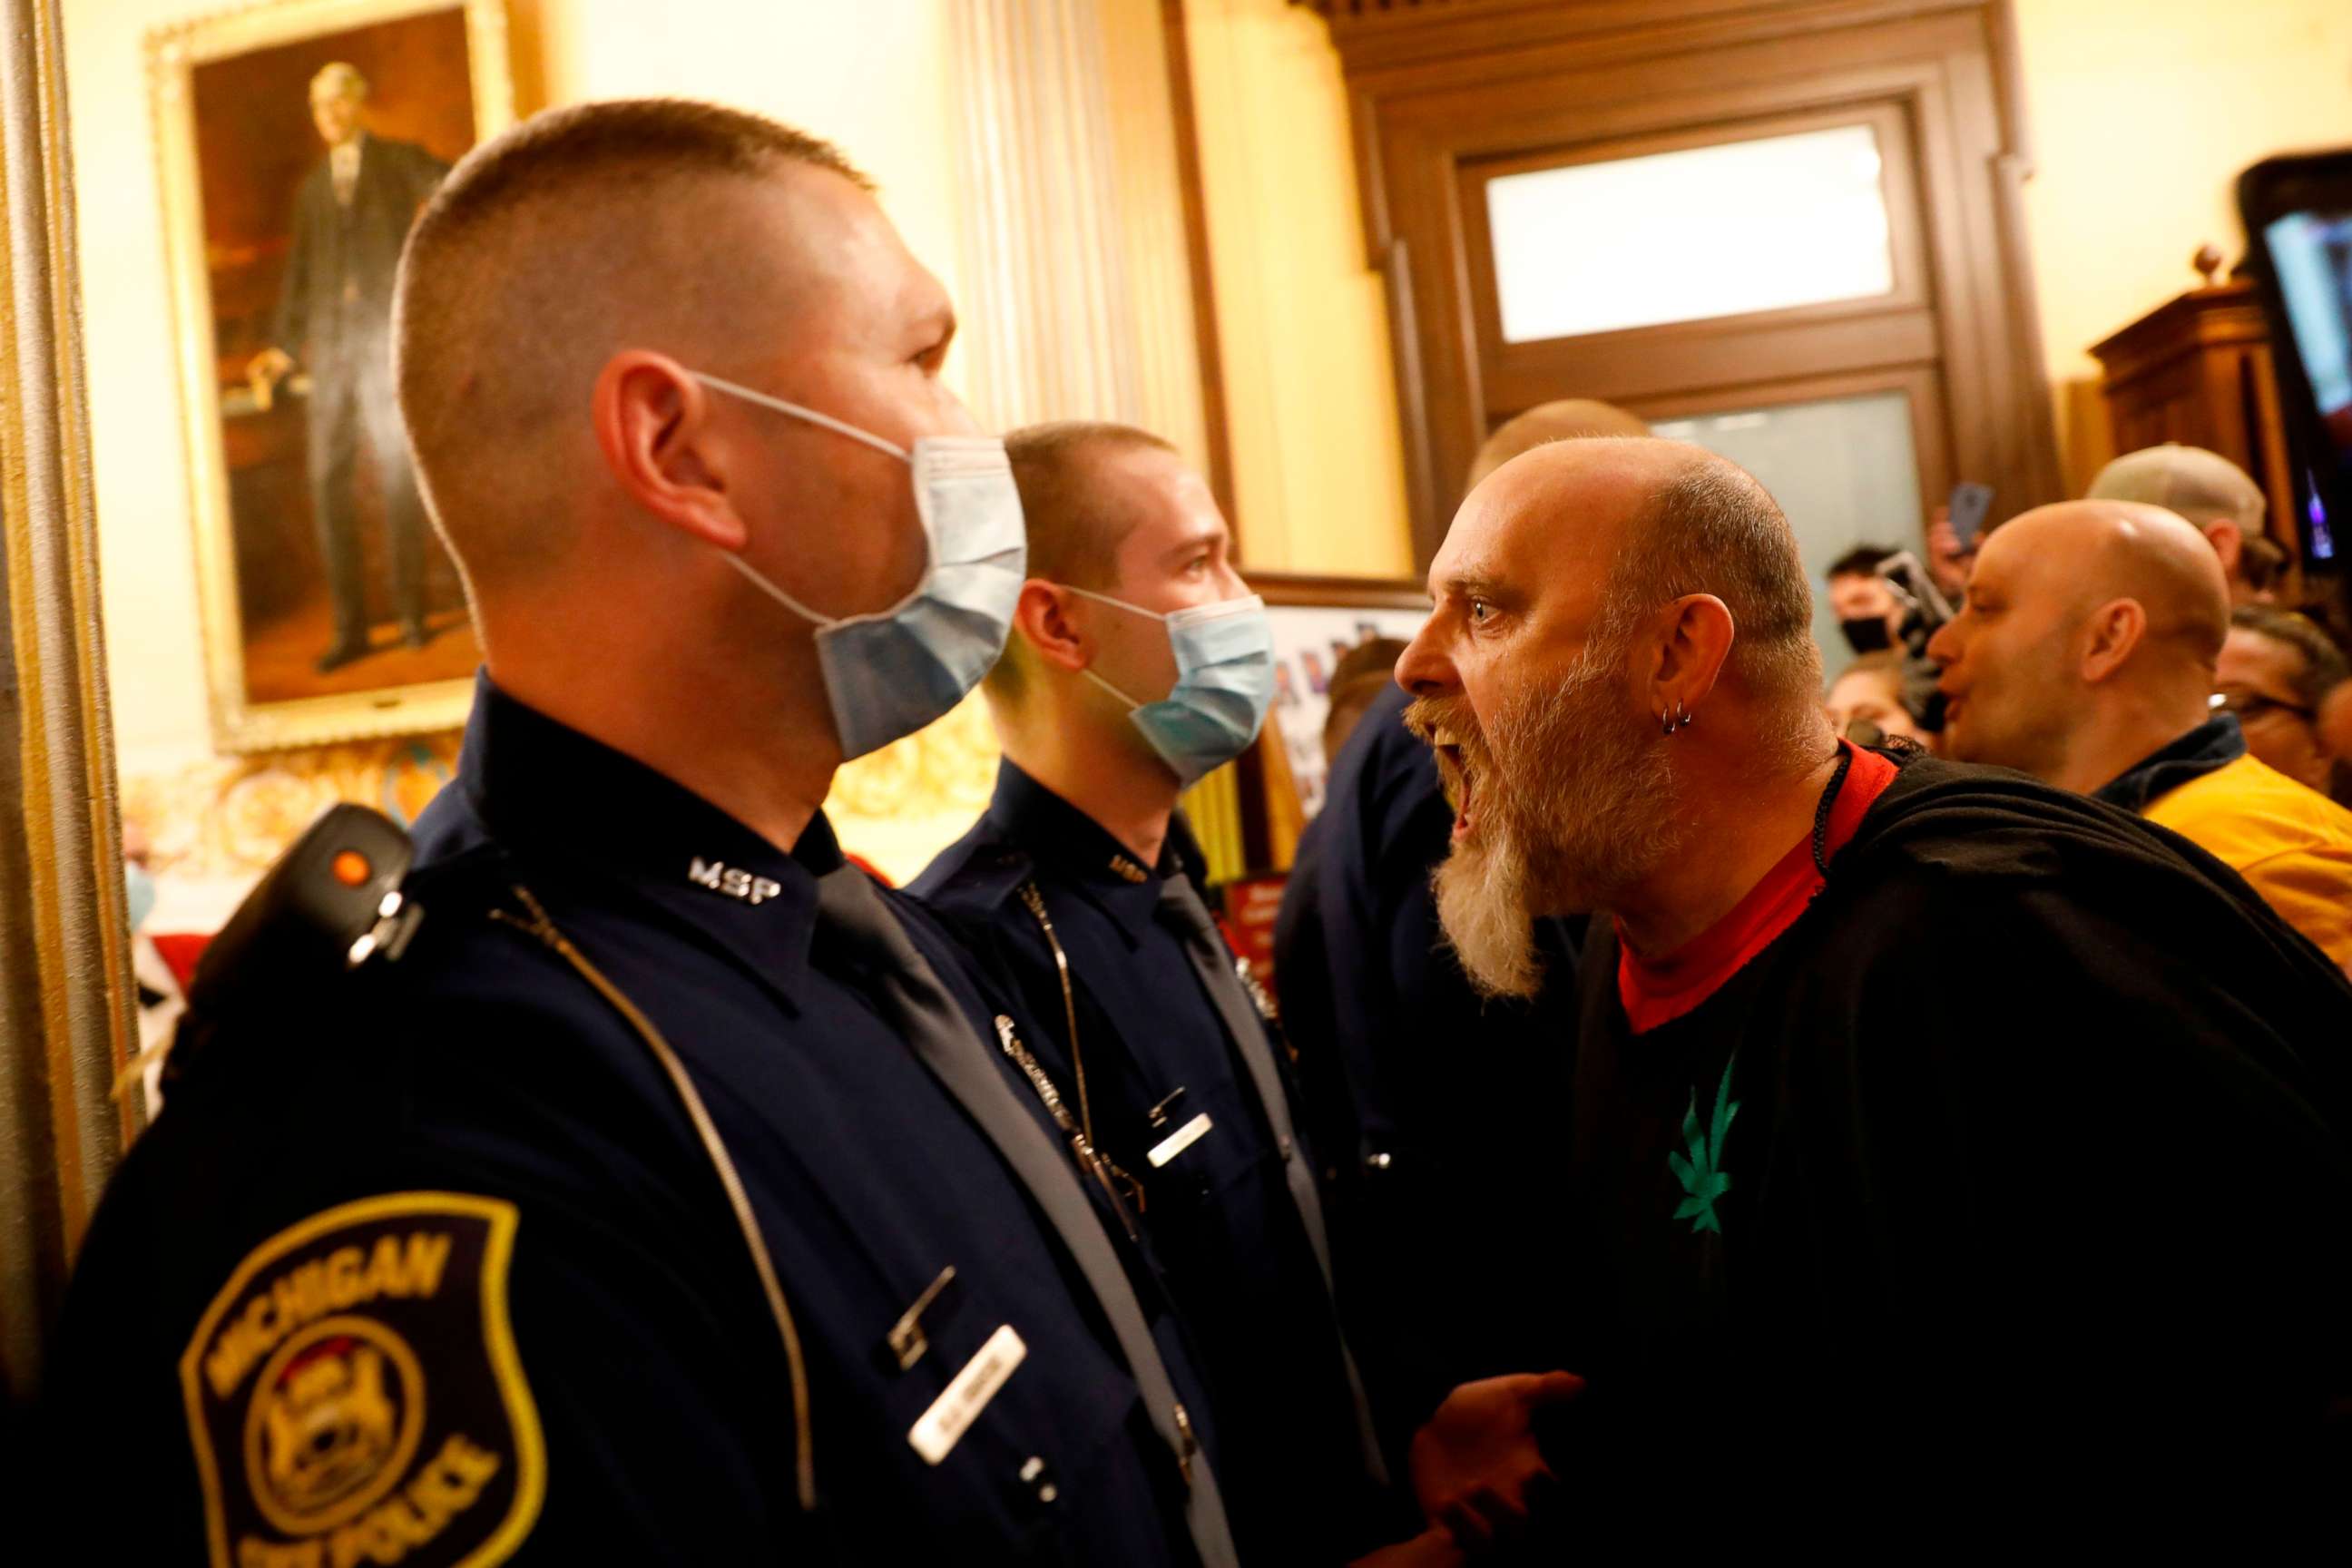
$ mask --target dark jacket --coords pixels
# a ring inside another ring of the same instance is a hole
[[[2280,1485],[2332,1442],[2329,1404],[2352,1389],[2351,1100],[2352,986],[2224,865],[2121,810],[2012,774],[1911,756],[1877,800],[1799,920],[1691,1011],[1634,1037],[1619,994],[1617,939],[1602,926],[1588,950],[1572,1142],[1577,1224],[1563,1235],[1583,1277],[1574,1365],[1591,1384],[1569,1422],[1583,1472],[1625,1517],[1697,1492],[1725,1504],[1722,1521],[1851,1519],[1856,1502],[1923,1504],[1979,1527],[2040,1505],[2116,1526],[2153,1527],[2126,1499],[2210,1506],[2249,1478]],[[1695,1184],[1722,1178],[1709,1226],[1690,1216]],[[1691,1469],[1646,1468],[1664,1444]]]
[[[1334,763],[1323,809],[1308,828],[1285,892],[1276,930],[1276,983],[1320,1145],[1335,1176],[1333,1245],[1341,1300],[1392,1453],[1454,1384],[1478,1377],[1559,1367],[1565,1296],[1573,1287],[1561,1249],[1528,1241],[1550,1233],[1566,1201],[1558,1146],[1568,1126],[1568,1087],[1576,1034],[1575,940],[1563,921],[1538,921],[1538,942],[1550,964],[1545,994],[1532,1003],[1482,1001],[1443,942],[1430,880],[1450,849],[1453,817],[1428,748],[1402,726],[1407,694],[1393,687],[1371,704]]]
[[[492,1528],[511,1520],[528,1562],[1194,1563],[1184,1499],[1204,1472],[1159,1439],[1102,1309],[1053,1219],[982,1124],[878,1006],[870,960],[819,916],[820,880],[844,865],[822,816],[789,855],[656,773],[483,684],[457,781],[424,816],[409,890],[425,912],[407,952],[320,997],[290,984],[277,1005],[190,1062],[108,1193],[81,1258],[57,1343],[55,1392],[68,1468],[95,1503],[137,1475],[142,1506],[107,1517],[110,1551],[125,1561],[202,1563],[209,1518],[233,1521],[212,1560],[243,1562],[274,1543],[334,1542],[331,1508],[293,1531],[254,1521],[300,1489],[254,1458],[291,1384],[268,1352],[345,1313],[322,1355],[382,1343],[381,1384],[352,1414],[422,1412],[422,1447],[354,1448],[411,1564],[499,1560]],[[520,925],[520,888],[670,1043],[727,1142],[805,1356],[818,1514],[800,1511],[789,1363],[725,1191],[675,1089],[619,1006]],[[1021,1107],[1034,1100],[1001,1058],[990,998],[919,909],[885,898],[971,1027],[983,1073],[1002,1068]],[[1152,1267],[1104,1216],[1181,1394],[1205,1410]],[[368,1214],[394,1212],[398,1244],[380,1270]],[[453,1478],[422,1469],[455,1438]]]
[[[1410,1532],[1411,1520],[1387,1518],[1329,1289],[1318,1261],[1320,1203],[1311,1222],[1288,1188],[1298,1163],[1314,1159],[1312,1142],[1277,1136],[1250,1062],[1282,1064],[1280,1032],[1256,1011],[1245,1022],[1255,1039],[1236,1040],[1162,905],[1163,889],[1177,879],[1197,879],[1201,856],[1180,816],[1157,865],[1139,866],[1105,828],[1006,759],[987,814],[909,888],[1016,989],[1037,1031],[1032,1044],[1065,1098],[1085,1105],[1097,1143],[1144,1188],[1140,1215],[1216,1400],[1221,1475],[1243,1559],[1315,1568]],[[1026,900],[1033,891],[1055,930],[1050,940]],[[1292,1114],[1287,1084],[1276,1085],[1286,1120]],[[1234,959],[1221,944],[1213,962],[1228,969]]]
[[[299,360],[313,377],[315,403],[360,375],[389,380],[389,328],[398,260],[414,219],[449,168],[418,145],[370,135],[363,140],[351,202],[337,201],[330,158],[322,158],[306,175],[298,193],[291,222],[292,244],[270,331],[270,342]]]

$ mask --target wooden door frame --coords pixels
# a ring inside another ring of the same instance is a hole
[[[1909,325],[1933,339],[1880,354],[1879,368],[1932,361],[1946,390],[1942,439],[1922,445],[1948,451],[1954,471],[1995,485],[2006,510],[2055,499],[2061,491],[2054,426],[2028,259],[2020,191],[2028,173],[2014,27],[2009,0],[1454,0],[1450,5],[1393,8],[1360,0],[1316,0],[1329,24],[1349,85],[1368,257],[1388,279],[1409,507],[1418,561],[1432,557],[1493,410],[1470,277],[1471,238],[1461,199],[1460,165],[1536,150],[1525,121],[1542,119],[1560,146],[1636,131],[1767,121],[1867,103],[1898,108],[1908,129],[1933,314]],[[1668,376],[1623,388],[1578,386],[1580,393],[1686,412]],[[1852,366],[1833,340],[1814,340],[1812,358],[1773,367],[1798,376]],[[1761,316],[1738,320],[1765,333],[1790,326]],[[1866,315],[1847,314],[1843,330],[1876,332]],[[1571,102],[1555,90],[1567,79],[1587,86]]]
[[[1857,347],[1879,363],[1908,363],[1921,356],[1916,334],[1932,327],[1934,299],[1907,119],[1895,104],[1866,99],[1861,102],[1656,132],[1614,134],[1540,154],[1455,163],[1455,205],[1465,241],[1462,279],[1475,331],[1472,362],[1488,419],[1503,419],[1547,398],[1564,374],[1582,374],[1614,402],[1685,386],[1719,386],[1761,350],[1801,364],[1808,359],[1851,365]],[[1603,162],[1851,125],[1865,125],[1876,133],[1888,173],[1885,181],[1894,288],[1885,294],[1516,343],[1503,340],[1487,215],[1480,196],[1486,183],[1507,173]],[[1655,111],[1670,114],[1669,100],[1656,100]]]

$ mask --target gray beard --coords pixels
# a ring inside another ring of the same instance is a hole
[[[1526,885],[1527,867],[1515,844],[1459,842],[1433,875],[1433,889],[1443,935],[1475,991],[1483,997],[1531,998],[1540,991],[1545,967],[1536,944]]]
[[[1473,838],[1458,841],[1433,880],[1442,931],[1475,988],[1485,997],[1530,998],[1541,989],[1545,966],[1533,932],[1535,918],[1609,910],[1618,895],[1644,878],[1683,841],[1664,737],[1641,715],[1624,715],[1614,701],[1613,658],[1587,656],[1552,689],[1507,706],[1496,718],[1475,804],[1481,818]]]

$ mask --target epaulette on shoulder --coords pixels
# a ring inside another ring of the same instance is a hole
[[[402,828],[379,813],[345,803],[329,809],[266,873],[207,948],[197,968],[167,1072],[184,1072],[207,1037],[238,1017],[307,1006],[363,969],[396,963],[415,932],[424,912],[404,887],[415,855],[410,837]]]
[[[1021,884],[1032,874],[1034,860],[1028,851],[1016,844],[1002,841],[953,848],[907,889],[921,901],[942,913],[958,910],[985,914],[1012,900]]]
[[[974,857],[966,872],[965,882],[973,903],[992,912],[1013,902],[1021,888],[1036,874],[1036,858],[1025,849],[1010,844],[992,847]]]

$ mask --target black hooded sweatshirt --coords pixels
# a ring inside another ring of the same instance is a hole
[[[1584,1524],[1683,1516],[1694,1540],[1743,1519],[1856,1521],[1858,1507],[1928,1505],[1980,1523],[2054,1505],[2093,1511],[2196,1478],[2200,1500],[2225,1471],[2283,1486],[2342,1438],[2327,1407],[2352,1390],[2352,1167],[2347,1143],[2352,986],[2230,869],[2186,841],[2115,808],[2004,772],[1958,767],[1911,752],[1828,868],[1825,883],[1796,921],[1689,1013],[1635,1036],[1617,992],[1618,942],[1601,921],[1587,949],[1570,1140],[1578,1200],[1572,1241],[1587,1269],[1574,1339],[1589,1393],[1562,1415],[1559,1458]]]

